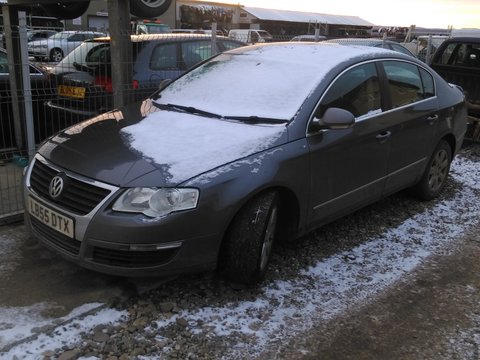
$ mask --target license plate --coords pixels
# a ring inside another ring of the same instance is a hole
[[[83,99],[85,96],[85,88],[83,87],[68,86],[64,85],[59,85],[57,89],[59,95],[64,96],[70,97]]]
[[[66,216],[43,205],[31,197],[28,197],[28,210],[29,214],[37,219],[44,224],[65,235],[71,238],[74,238],[74,220]]]

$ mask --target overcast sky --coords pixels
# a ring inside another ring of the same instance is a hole
[[[480,0],[372,0],[296,0],[218,0],[221,2],[238,4],[256,7],[314,12],[338,15],[349,15],[358,16],[376,25],[387,26],[406,26],[415,25],[419,27],[433,27],[446,28],[450,25],[457,29],[462,28],[480,28]]]

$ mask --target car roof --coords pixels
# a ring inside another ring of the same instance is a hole
[[[366,45],[373,46],[384,42],[389,43],[397,43],[395,42],[390,40],[386,40],[375,38],[340,38],[336,39],[330,39],[326,41],[329,42],[343,44],[351,44]]]
[[[415,59],[407,55],[378,47],[356,46],[347,46],[323,41],[321,42],[291,42],[263,43],[229,50],[227,53],[248,55],[249,54],[261,60],[262,57],[271,60],[274,56],[278,62],[287,62],[293,66],[297,66],[308,65],[309,67],[318,68],[320,73],[324,72],[327,68],[332,69],[334,64],[339,64],[345,62],[355,63],[366,60],[381,58],[398,58],[411,60],[415,61]],[[329,64],[327,60],[332,60]]]
[[[463,36],[459,37],[452,37],[445,40],[445,42],[467,42],[476,43],[480,43],[480,37],[476,37],[470,36],[472,37],[466,36]]]

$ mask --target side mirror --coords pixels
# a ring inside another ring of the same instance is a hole
[[[165,79],[160,82],[158,90],[160,90],[160,91],[167,87],[172,81],[172,79]]]
[[[335,108],[333,107],[326,110],[322,118],[314,118],[311,125],[312,130],[316,131],[324,129],[345,129],[349,128],[353,126],[355,122],[355,118],[353,114],[346,110],[339,108]]]

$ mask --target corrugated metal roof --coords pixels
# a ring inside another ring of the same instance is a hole
[[[322,24],[339,25],[364,26],[375,26],[373,24],[356,16],[348,16],[324,14],[318,13],[283,10],[261,8],[242,6],[244,10],[260,20],[283,21],[290,22],[313,23],[317,22]]]

